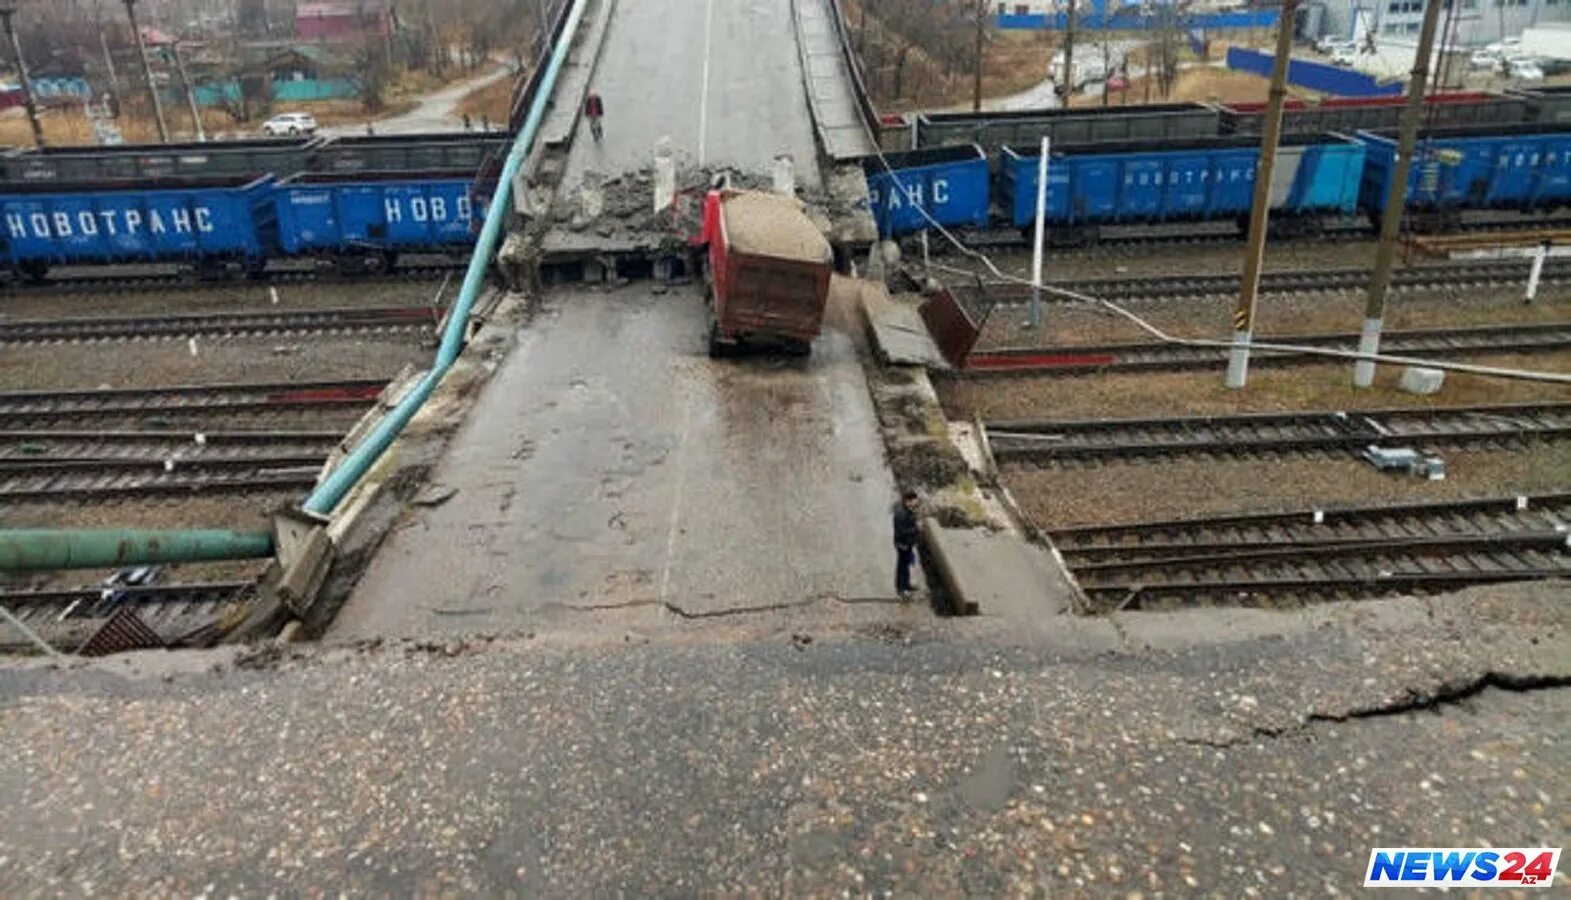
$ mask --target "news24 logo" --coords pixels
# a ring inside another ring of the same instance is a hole
[[[1371,850],[1364,887],[1460,887],[1547,888],[1553,884],[1560,853],[1559,848],[1378,848]]]

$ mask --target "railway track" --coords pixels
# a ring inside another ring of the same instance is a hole
[[[1417,408],[1350,411],[1316,411],[1174,418],[992,422],[985,427],[996,461],[1039,466],[1094,465],[1112,461],[1146,460],[1198,455],[1223,457],[1319,454],[1349,455],[1371,446],[1412,447],[1421,451],[1528,440],[1562,439],[1571,435],[1571,402],[1538,403],[1439,408]]]
[[[1453,590],[1478,584],[1571,577],[1571,492],[1450,502],[1255,514],[1059,529],[1048,534],[1096,611],[1173,607],[1196,603],[1259,605]]]
[[[1182,275],[1048,281],[1046,286],[1108,300],[1166,299],[1238,294],[1242,284],[1239,275]],[[1391,288],[1400,289],[1479,287],[1526,282],[1529,267],[1524,260],[1485,260],[1400,268],[1392,273]],[[1366,268],[1271,271],[1262,274],[1259,289],[1262,294],[1294,294],[1366,289],[1372,273]],[[1007,306],[1025,303],[1029,298],[1029,287],[1011,282],[990,287],[988,300]],[[1556,260],[1545,264],[1541,279],[1550,283],[1571,279],[1571,262]]]
[[[95,341],[151,340],[208,337],[427,330],[434,330],[444,310],[427,306],[352,308],[131,317],[0,321],[0,344],[72,343]]]
[[[220,624],[243,611],[256,595],[254,581],[225,581],[217,582],[106,588],[94,586],[39,590],[0,590],[0,603],[58,650],[77,653],[92,639],[91,654],[155,646],[181,646],[199,644],[217,632]],[[15,630],[0,624],[0,647],[31,648]],[[125,618],[134,614],[134,622]]]
[[[0,433],[0,502],[46,502],[154,495],[296,490],[311,487],[341,438],[337,432],[233,432],[195,435],[189,432],[94,432],[28,431]]]
[[[1077,375],[1095,371],[1164,371],[1216,368],[1227,364],[1227,349],[1155,342],[1127,342],[1101,344],[998,348],[971,353],[962,372],[966,375]],[[1525,353],[1571,349],[1571,321],[1520,325],[1401,330],[1385,331],[1382,340],[1383,353],[1422,357],[1448,357],[1503,353]],[[1355,332],[1296,335],[1261,336],[1257,340],[1329,349],[1357,350],[1360,335]],[[1301,364],[1323,361],[1327,358],[1315,354],[1257,349],[1250,354],[1252,364]]]
[[[99,423],[114,419],[209,418],[265,412],[362,408],[374,402],[386,386],[387,379],[349,379],[332,381],[240,383],[205,385],[188,385],[143,389],[0,392],[0,432],[66,421]]]
[[[1088,255],[1107,250],[1121,251],[1163,245],[1242,244],[1247,236],[1235,226],[1200,223],[1191,223],[1175,230],[1173,226],[1157,229],[1130,227],[1124,230],[1104,230],[1098,242],[1084,247],[1050,247],[1055,254],[1067,252]],[[950,229],[967,247],[978,250],[1030,247],[1029,231],[1010,228],[983,229]],[[1318,234],[1272,237],[1272,242],[1337,242],[1370,240],[1378,236],[1378,229],[1364,222],[1327,225]],[[1453,233],[1474,233],[1571,227],[1571,218],[1527,220],[1517,219],[1500,221],[1464,222]],[[940,239],[929,242],[934,254],[948,253],[948,243]]]
[[[52,276],[40,283],[18,282],[6,287],[6,293],[21,296],[28,295],[86,293],[133,293],[155,291],[203,291],[229,283],[261,286],[312,283],[350,283],[372,287],[381,284],[436,280],[463,271],[466,264],[456,262],[449,264],[426,264],[400,267],[390,272],[379,274],[346,274],[334,269],[295,269],[273,270],[242,279],[217,279],[202,278],[189,272],[167,272],[128,274]]]

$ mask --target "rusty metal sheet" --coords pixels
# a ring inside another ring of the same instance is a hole
[[[127,605],[118,609],[104,622],[102,626],[78,648],[77,653],[83,656],[100,656],[140,649],[163,649],[167,644],[157,632],[140,619],[132,607]]]
[[[953,292],[946,289],[930,295],[920,308],[920,312],[929,332],[948,363],[956,369],[963,368],[967,357],[979,338],[980,326],[956,298]]]

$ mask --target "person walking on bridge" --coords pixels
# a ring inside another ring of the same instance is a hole
[[[599,142],[602,138],[603,134],[601,121],[604,115],[604,102],[598,93],[591,90],[586,98],[584,112],[589,121],[590,130],[595,141]]]
[[[921,533],[921,526],[917,514],[919,500],[916,492],[908,490],[902,496],[900,503],[895,506],[893,513],[893,535],[896,552],[896,590],[902,602],[909,602],[914,596],[910,570],[916,561],[916,549]]]

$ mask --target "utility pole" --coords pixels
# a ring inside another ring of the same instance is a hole
[[[1076,0],[1068,0],[1067,4],[1065,28],[1064,73],[1062,104],[1065,108],[1069,107],[1075,86],[1073,62],[1075,15]]]
[[[8,5],[0,8],[0,16],[15,56],[19,78],[23,91],[26,111],[37,147],[44,148],[47,144],[40,118],[29,73],[13,21],[16,8]]]
[[[123,0],[138,51],[159,132],[161,143],[169,143],[169,134],[163,112],[162,105],[154,79],[145,44],[135,14],[135,0]]]
[[[1104,27],[1101,47],[1102,59],[1102,90],[1101,107],[1106,108],[1109,104],[1110,82],[1111,78],[1110,65],[1110,46],[1108,42],[1108,35],[1105,29],[1105,11],[1104,13]]]
[[[1429,68],[1439,16],[1445,0],[1428,0],[1409,82],[1407,100],[1402,113],[1399,140],[1381,222],[1375,264],[1366,298],[1366,306],[1359,349],[1361,355],[1370,356],[1379,352],[1386,298],[1396,253],[1396,245],[1404,215],[1411,162],[1421,118]],[[1375,379],[1376,365],[1372,359],[1355,360],[1353,383],[1355,387],[1370,387]]]
[[[111,95],[114,99],[113,108],[110,112],[117,117],[122,99],[122,88],[108,43],[105,30],[100,20],[99,39],[110,84]]]
[[[985,33],[986,19],[986,0],[976,0],[975,13],[976,17],[975,28],[975,68],[973,84],[973,112],[980,112],[982,100],[982,84],[984,68]]]
[[[193,122],[196,137],[198,142],[206,142],[205,133],[198,105],[193,88],[187,74],[178,40],[171,47],[178,76],[189,107]]]
[[[1242,286],[1233,321],[1234,333],[1225,380],[1227,388],[1240,389],[1246,385],[1259,284],[1268,229],[1271,187],[1280,134],[1297,0],[1282,0],[1276,45],[1264,124],[1261,151],[1255,179]]]

